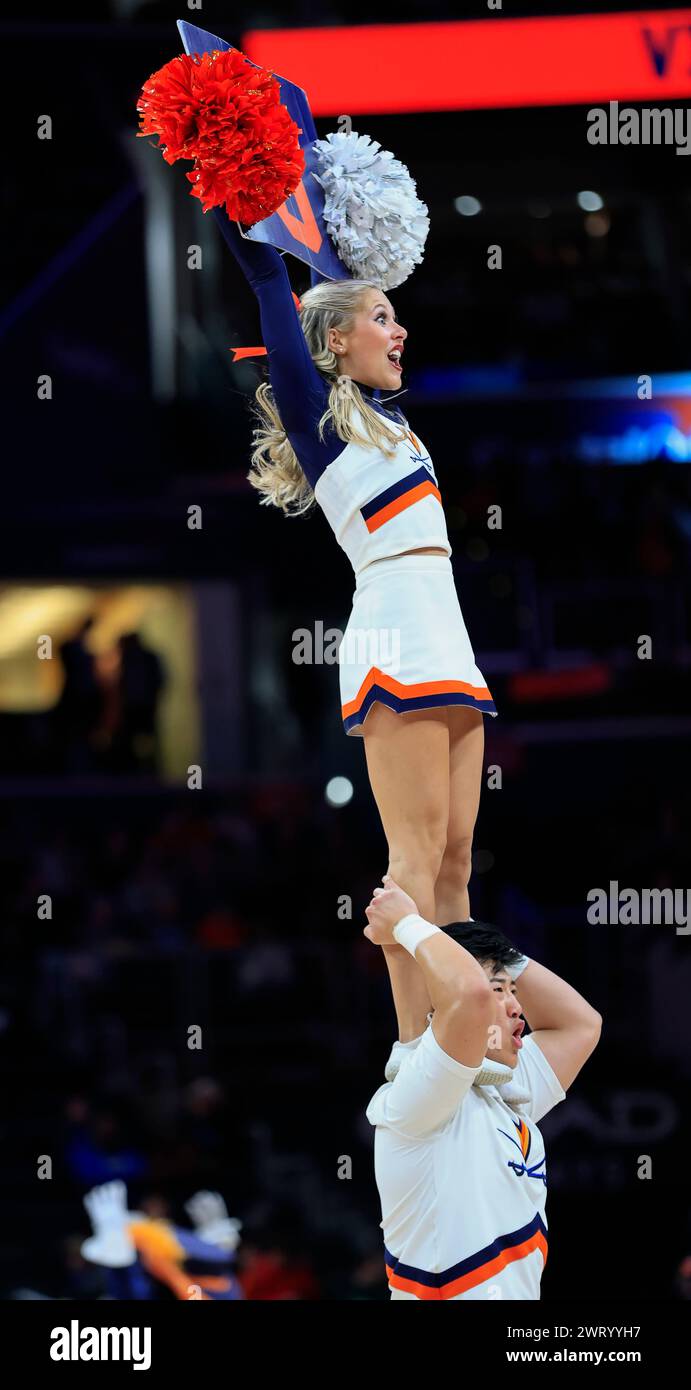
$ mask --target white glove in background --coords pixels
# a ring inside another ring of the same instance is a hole
[[[234,1252],[239,1244],[242,1224],[239,1220],[229,1217],[224,1200],[220,1193],[203,1190],[193,1195],[185,1205],[185,1209],[193,1221],[198,1236],[210,1243]]]
[[[126,1226],[133,1216],[127,1209],[127,1189],[124,1182],[116,1180],[96,1187],[86,1194],[83,1200],[94,1234],[82,1243],[81,1250],[83,1257],[93,1263],[112,1268],[126,1267],[136,1260],[136,1251]]]

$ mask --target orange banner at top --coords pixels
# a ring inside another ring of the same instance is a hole
[[[289,76],[290,80],[306,90],[313,115],[322,116],[576,104],[600,104],[609,100],[646,101],[691,96],[691,9],[646,11],[553,18],[509,19],[498,11],[494,17],[477,21],[248,31],[240,47],[252,61]]]

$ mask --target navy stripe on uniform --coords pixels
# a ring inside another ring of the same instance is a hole
[[[547,1229],[538,1212],[532,1221],[516,1231],[500,1236],[488,1246],[444,1271],[436,1273],[422,1270],[402,1263],[385,1248],[385,1262],[398,1276],[424,1285],[431,1288],[439,1288],[472,1272],[495,1258],[505,1250],[519,1245],[539,1231],[547,1238]]]
[[[380,701],[399,714],[410,710],[455,705],[469,706],[487,714],[497,714],[493,700],[481,701],[462,692],[446,692],[406,698],[399,697],[390,691],[377,685],[372,685],[358,710],[343,720],[345,732],[363,722],[373,703]]]
[[[430,482],[435,486],[434,478],[426,468],[420,467],[412,473],[390,486],[360,509],[364,520],[368,520],[385,506],[423,482]]]

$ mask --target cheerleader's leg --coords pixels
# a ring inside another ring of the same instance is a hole
[[[470,914],[468,887],[471,872],[473,834],[479,806],[484,755],[484,715],[475,709],[460,706],[447,708],[450,736],[449,759],[450,792],[449,797],[449,814],[444,854],[435,887],[435,923],[440,926],[467,920]]]
[[[414,899],[419,913],[429,921],[435,921],[435,888],[445,852],[449,815],[449,727],[446,707],[398,713],[380,702],[371,707],[363,726],[363,734],[369,778],[388,844],[389,856],[388,870],[399,885]]]

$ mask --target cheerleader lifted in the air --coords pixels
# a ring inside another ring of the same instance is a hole
[[[320,506],[356,574],[353,606],[339,655],[341,710],[346,733],[363,737],[369,779],[388,843],[390,874],[415,901],[420,915],[441,926],[469,918],[468,888],[473,833],[479,802],[484,742],[483,716],[497,711],[475,659],[457,596],[438,477],[430,455],[399,407],[380,399],[380,392],[400,394],[408,336],[383,285],[399,285],[410,270],[393,264],[388,275],[329,280],[311,285],[297,308],[283,257],[274,246],[244,237],[238,226],[263,219],[245,215],[250,200],[242,193],[214,211],[220,230],[258,300],[269,378],[256,391],[257,417],[249,479],[263,503],[279,507],[287,516]],[[182,68],[169,64],[176,82],[165,90],[159,73],[150,79],[140,104],[147,134],[157,133],[168,141],[165,158],[198,156],[192,191],[210,206],[222,202],[212,185],[238,145],[238,117],[206,167],[202,158],[218,122],[223,63],[232,67],[232,99],[238,107],[242,55],[207,55],[189,70],[189,84],[214,82],[214,105],[202,107],[210,133],[199,136],[200,116],[189,140],[179,134],[191,130],[189,93],[180,94]],[[246,100],[262,100],[264,70],[250,68]],[[353,133],[345,156],[361,153],[364,139],[372,167],[370,142]],[[299,171],[269,208],[272,212],[299,181]],[[406,241],[402,228],[391,238],[388,251]],[[385,155],[383,181],[398,162]],[[344,141],[340,140],[338,176],[345,166]],[[177,122],[167,118],[166,90]]]

